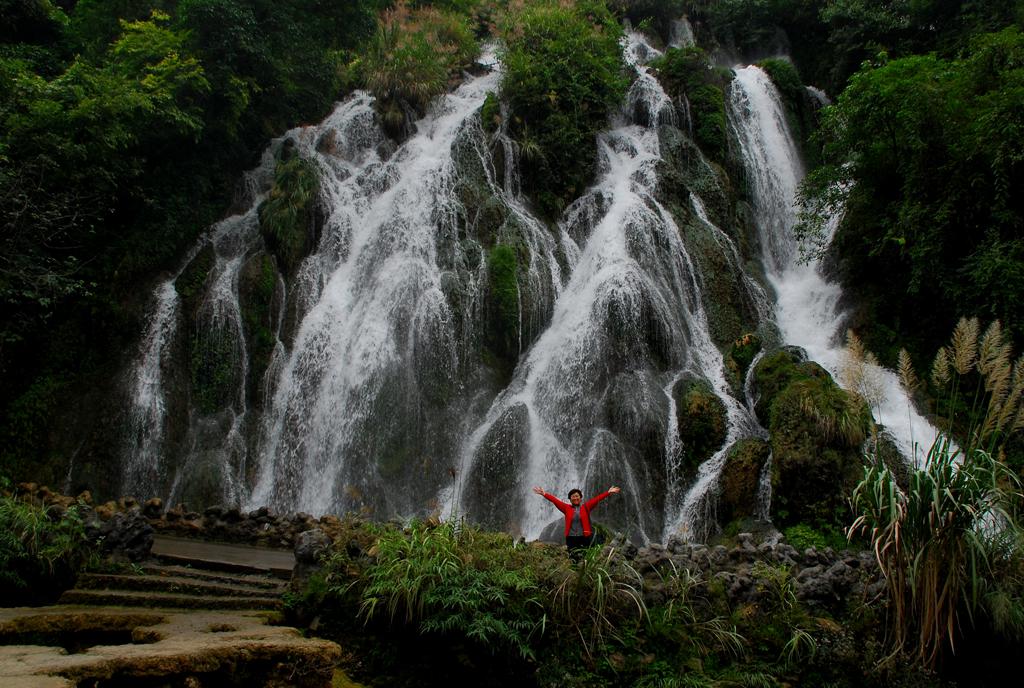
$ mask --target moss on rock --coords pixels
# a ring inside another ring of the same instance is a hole
[[[735,374],[740,381],[744,380],[750,365],[763,346],[760,338],[750,332],[735,340],[730,348],[726,363],[731,372]]]
[[[487,322],[485,338],[485,345],[493,356],[497,364],[505,374],[510,375],[519,356],[520,334],[519,288],[517,275],[518,269],[518,261],[515,250],[511,246],[499,244],[490,251],[487,258],[488,276],[486,299]]]
[[[792,350],[783,350],[764,357],[755,369],[755,386],[761,396],[757,404],[758,415],[768,427],[773,455],[773,521],[781,527],[800,522],[839,524],[845,522],[847,514],[846,499],[860,476],[862,463],[860,448],[873,426],[870,411],[863,401],[839,388],[826,370],[814,362],[804,361]]]
[[[275,326],[276,312],[275,297],[277,285],[278,272],[273,260],[268,254],[261,252],[251,257],[242,268],[239,278],[239,301],[249,357],[249,378],[247,382],[249,398],[258,404],[260,400],[259,385],[268,366],[276,343]]]
[[[193,329],[189,341],[189,366],[192,400],[201,413],[211,414],[232,403],[238,390],[240,367],[240,348],[234,332],[226,327],[208,327],[198,324]]]
[[[757,497],[762,471],[771,454],[771,445],[764,440],[753,438],[737,441],[729,450],[720,480],[720,494],[718,512],[721,523],[754,516],[757,504]]]
[[[706,381],[687,378],[679,380],[673,387],[672,394],[676,404],[676,418],[682,455],[681,462],[685,472],[693,474],[698,466],[709,458],[722,446],[727,434],[727,416],[725,406]]]
[[[193,301],[200,294],[215,263],[215,254],[212,244],[206,243],[175,280],[175,289],[183,301],[188,302]]]

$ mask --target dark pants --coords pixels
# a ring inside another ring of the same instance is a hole
[[[584,550],[591,545],[594,536],[566,536],[566,543],[570,556],[575,560],[582,556]]]

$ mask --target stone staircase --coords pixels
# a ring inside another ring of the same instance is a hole
[[[283,597],[294,561],[290,552],[238,545],[228,545],[156,536],[151,561],[109,573],[86,573],[53,607],[0,609],[0,683],[6,688],[27,686],[111,688],[130,685],[200,688],[206,686],[290,686],[316,688],[331,686],[341,649],[330,641],[305,638],[295,629],[277,625],[282,619]]]
[[[279,611],[283,608],[282,597],[287,588],[287,582],[261,575],[234,574],[180,566],[151,564],[142,568],[138,573],[122,574],[82,574],[75,588],[64,593],[60,600],[60,604],[91,605],[106,605],[190,609],[251,610]]]

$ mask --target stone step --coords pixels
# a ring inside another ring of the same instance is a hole
[[[75,589],[119,591],[150,591],[181,595],[200,595],[216,597],[229,597],[256,598],[276,600],[281,597],[282,588],[270,589],[248,585],[228,584],[222,582],[183,577],[176,577],[156,575],[136,575],[87,573],[79,576]]]
[[[98,605],[127,607],[197,609],[220,610],[226,609],[237,610],[270,610],[277,611],[283,609],[283,601],[278,598],[247,596],[236,596],[230,597],[203,595],[177,594],[148,591],[118,590],[96,590],[76,588],[65,592],[60,599],[60,604],[69,605]]]
[[[163,535],[155,535],[151,554],[162,562],[182,566],[192,566],[196,568],[246,574],[266,574],[288,580],[296,563],[292,551],[230,543],[217,543]]]
[[[265,589],[284,592],[288,588],[287,583],[280,578],[270,577],[266,574],[239,574],[195,568],[189,566],[165,565],[154,563],[149,563],[139,566],[140,570],[147,575],[178,578],[191,578],[211,582]]]

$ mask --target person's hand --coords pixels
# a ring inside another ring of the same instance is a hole
[[[613,486],[608,489],[609,494],[616,494],[620,492],[621,492],[621,488],[617,486]]]
[[[533,492],[541,496],[545,496],[545,490],[537,486],[536,485],[534,488],[533,486]]]

